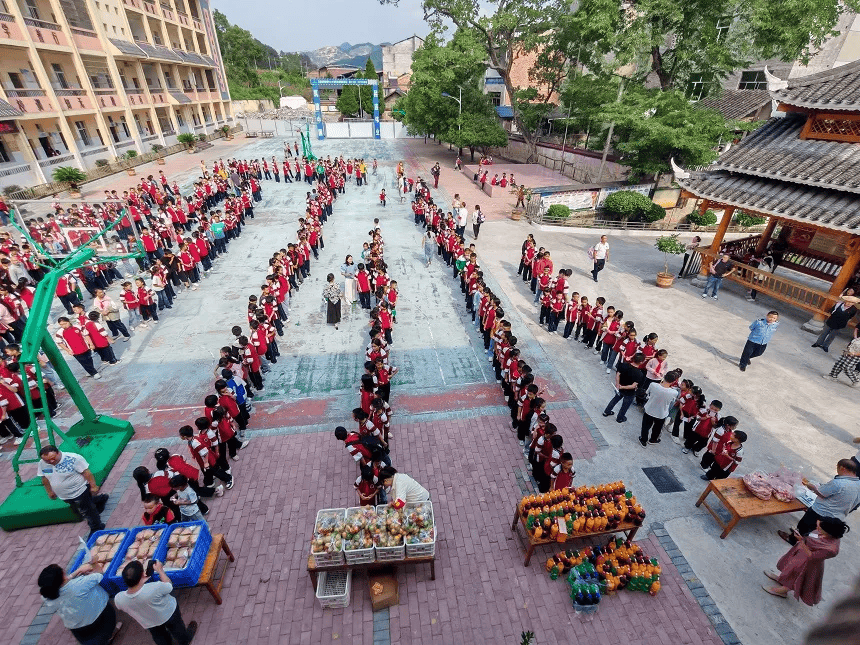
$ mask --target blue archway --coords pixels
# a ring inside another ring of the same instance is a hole
[[[311,83],[318,140],[325,140],[325,132],[322,115],[320,95],[319,92],[320,88],[333,89],[337,89],[347,86],[372,86],[373,114],[373,131],[375,139],[381,139],[380,128],[379,101],[378,81],[374,79],[358,79],[354,78],[346,79],[315,79],[311,78]]]

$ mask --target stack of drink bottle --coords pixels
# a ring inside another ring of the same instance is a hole
[[[568,580],[571,590],[571,597],[574,608],[578,614],[590,614],[597,611],[601,598],[601,594],[606,592],[606,581],[600,579],[595,567],[589,562],[583,562],[570,570]]]

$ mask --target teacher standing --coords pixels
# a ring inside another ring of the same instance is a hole
[[[329,273],[327,277],[327,284],[323,291],[323,297],[327,304],[327,324],[334,324],[336,329],[338,329],[338,325],[341,319],[341,302],[340,304],[341,295],[339,286],[335,282],[335,277],[333,273]]]
[[[341,273],[345,280],[344,287],[344,300],[349,304],[355,303],[357,299],[356,296],[356,267],[351,255],[347,255],[344,263],[341,267]]]
[[[88,563],[82,565],[69,575],[58,564],[51,564],[44,568],[37,579],[41,594],[46,600],[46,607],[56,611],[65,625],[82,645],[107,645],[118,632],[122,623],[117,623],[115,610],[110,602],[109,593],[99,584],[103,576]]]
[[[598,282],[597,274],[605,267],[605,263],[609,261],[609,245],[606,235],[602,235],[599,242],[590,249],[589,252],[593,260],[593,269],[591,273],[595,282]]]

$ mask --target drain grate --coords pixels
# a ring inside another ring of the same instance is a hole
[[[670,468],[666,466],[650,467],[642,469],[645,474],[659,493],[666,493],[681,492],[686,490]]]

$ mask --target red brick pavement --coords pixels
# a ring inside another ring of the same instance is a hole
[[[646,551],[659,557],[664,568],[663,590],[656,598],[628,591],[607,599],[592,622],[580,622],[571,609],[564,581],[550,581],[540,561],[554,550],[538,551],[531,568],[524,568],[521,542],[509,529],[513,509],[522,492],[516,474],[525,468],[520,450],[510,432],[509,417],[504,415],[396,425],[392,454],[395,465],[415,477],[431,490],[438,526],[436,581],[430,581],[428,567],[399,571],[401,604],[390,610],[392,643],[515,643],[523,629],[535,631],[540,645],[572,642],[571,630],[593,643],[720,643],[708,621],[655,539],[647,540]],[[214,604],[204,589],[184,590],[177,592],[185,619],[201,621],[199,641],[211,645],[247,643],[373,643],[373,625],[365,577],[353,578],[351,606],[342,610],[320,610],[306,574],[308,539],[317,509],[350,506],[357,502],[352,486],[356,467],[328,432],[255,438],[234,466],[237,486],[222,499],[212,500],[209,521],[213,532],[224,532],[238,559],[228,570],[221,607]],[[64,525],[7,534],[0,569],[16,575],[0,588],[0,601],[8,609],[0,625],[17,643],[39,606],[34,580],[38,568],[48,561],[68,561],[83,525]],[[583,425],[574,424],[574,409],[551,410],[578,459],[594,457],[594,445]],[[126,489],[108,525],[135,525],[141,511],[137,491]],[[39,642],[52,645],[71,645],[74,640],[55,617]],[[124,645],[152,642],[140,628],[133,624],[121,641]],[[127,469],[131,451],[126,452],[110,478]]]

